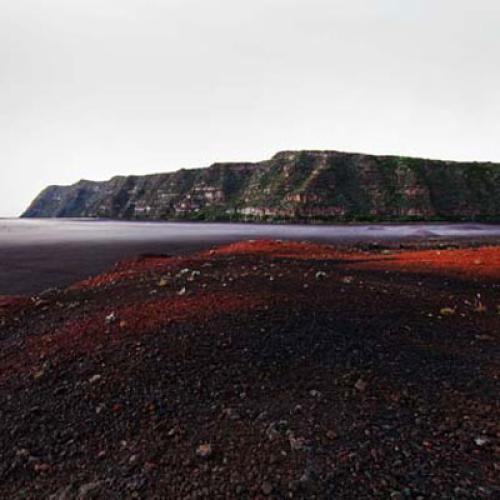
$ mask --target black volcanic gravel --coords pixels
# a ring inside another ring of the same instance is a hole
[[[310,259],[300,259],[245,255],[214,255],[147,271],[130,279],[91,288],[54,291],[23,308],[0,315],[0,368],[15,358],[17,365],[0,380],[0,498],[119,498],[498,498],[498,457],[498,349],[500,292],[497,283],[424,274],[346,269],[341,261]],[[145,331],[121,322],[120,307],[157,297],[196,301],[207,295],[216,298],[201,311]],[[80,351],[62,344],[34,361],[31,346],[39,346],[50,331],[89,319],[101,318],[98,326],[103,332],[121,328],[124,333],[89,341]],[[226,294],[241,295],[250,306],[224,311]],[[487,309],[479,312],[468,305],[479,293]],[[443,308],[454,308],[454,315],[442,313]],[[163,275],[167,285],[158,286]]]

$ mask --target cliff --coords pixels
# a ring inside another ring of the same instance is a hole
[[[500,220],[500,164],[489,163],[441,161],[393,156],[378,156],[330,151],[289,151],[276,154],[272,159],[256,163],[217,163],[205,168],[142,176],[120,176],[101,182],[82,180],[70,186],[50,186],[40,193],[22,217],[100,217],[122,219],[179,220],[276,220],[299,221],[398,220]]]

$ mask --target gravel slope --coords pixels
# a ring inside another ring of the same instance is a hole
[[[0,299],[0,498],[252,498],[495,498],[500,492],[498,481],[498,337],[500,329],[500,247],[453,250],[363,252],[303,243],[260,242],[241,243],[186,257],[144,257],[122,262],[109,272],[63,290],[52,290],[35,297]]]

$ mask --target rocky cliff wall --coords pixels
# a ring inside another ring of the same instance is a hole
[[[277,154],[270,160],[254,163],[218,163],[203,169],[181,170],[171,173],[141,176],[115,177],[108,181],[98,182],[82,180],[71,186],[49,186],[37,197],[22,216],[26,217],[101,217],[123,219],[180,220],[258,220],[317,221],[439,219],[458,220],[481,220],[500,221],[500,164],[486,163],[441,161],[391,156],[378,156],[327,151],[285,151]]]

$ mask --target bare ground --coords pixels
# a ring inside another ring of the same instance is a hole
[[[237,244],[185,257],[145,257],[127,261],[109,272],[61,291],[0,301],[0,496],[4,498],[225,498],[495,498],[500,492],[498,481],[498,337],[500,329],[500,247],[420,251],[347,251],[313,244],[257,242]]]

